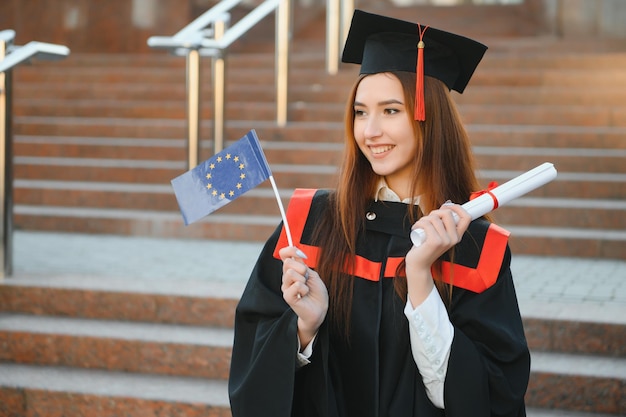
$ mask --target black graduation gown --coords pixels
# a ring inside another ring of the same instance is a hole
[[[456,246],[454,289],[448,312],[455,330],[444,387],[445,410],[437,409],[429,400],[411,350],[408,323],[403,311],[406,304],[395,293],[393,282],[395,267],[411,247],[409,233],[411,225],[406,218],[406,204],[373,201],[367,212],[375,213],[375,219],[367,221],[365,231],[359,240],[356,254],[362,257],[355,272],[350,344],[324,321],[317,335],[310,364],[298,369],[296,363],[297,341],[297,317],[283,299],[281,290],[282,264],[274,252],[286,245],[280,226],[264,246],[236,310],[235,331],[229,386],[231,409],[234,417],[374,417],[434,417],[525,416],[524,397],[529,377],[530,359],[509,266],[510,254],[506,241],[494,244],[489,243],[490,223],[483,220],[473,221],[463,240]],[[315,264],[315,247],[309,246],[312,227],[327,205],[327,192],[310,190],[309,197],[315,195],[307,216],[297,222],[290,202],[288,216],[295,245],[307,254],[309,267]]]

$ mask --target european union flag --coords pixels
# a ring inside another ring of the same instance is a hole
[[[232,201],[246,192],[260,184],[271,176],[271,172],[255,131],[251,130],[243,137],[233,144],[189,171],[175,178],[171,181],[185,224],[189,225]]]

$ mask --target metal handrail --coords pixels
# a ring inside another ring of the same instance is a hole
[[[168,49],[177,54],[187,55],[188,134],[189,144],[188,167],[193,168],[198,164],[199,148],[199,74],[200,56],[210,56],[213,62],[214,124],[213,152],[216,153],[223,149],[225,102],[224,98],[225,84],[225,51],[237,40],[272,12],[276,11],[276,32],[275,37],[277,113],[276,119],[278,126],[283,127],[287,121],[287,92],[289,41],[291,37],[290,28],[290,0],[266,0],[231,27],[227,23],[230,19],[228,12],[244,0],[222,0],[171,37],[157,36],[150,37],[147,42],[150,47]]]
[[[354,0],[327,0],[326,15],[326,69],[328,73],[333,75],[338,72],[341,51],[344,45],[350,25],[355,6]]]
[[[35,59],[49,60],[54,59],[61,59],[69,55],[70,51],[66,46],[41,42],[32,41],[23,46],[14,46],[15,31],[10,29],[0,31],[0,281],[6,276],[12,275],[12,254],[13,214],[13,187],[12,116],[12,69],[21,63]]]

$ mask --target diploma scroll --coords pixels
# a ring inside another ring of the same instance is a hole
[[[544,185],[556,178],[557,172],[552,163],[546,162],[539,166],[518,176],[503,184],[488,191],[476,198],[467,202],[461,206],[468,212],[473,220],[482,216],[537,188]],[[425,241],[425,233],[423,229],[413,229],[410,234],[411,240],[415,246],[419,246]],[[455,215],[455,221],[459,218]]]

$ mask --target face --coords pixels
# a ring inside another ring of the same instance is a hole
[[[355,94],[354,111],[354,135],[357,145],[370,163],[374,172],[379,175],[384,176],[388,186],[402,198],[408,197],[409,189],[411,184],[413,167],[417,150],[417,141],[414,133],[412,116],[407,110],[402,85],[396,77],[388,73],[381,73],[368,76],[362,79]]]

